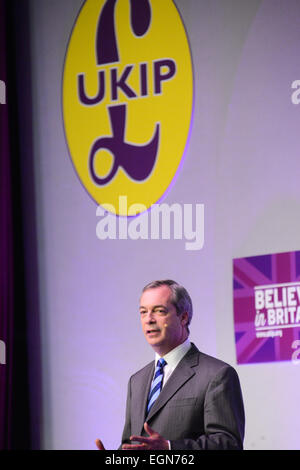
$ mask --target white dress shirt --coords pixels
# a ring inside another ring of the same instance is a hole
[[[163,357],[167,363],[164,368],[163,377],[163,382],[162,386],[163,388],[167,381],[168,380],[178,364],[188,351],[190,348],[191,344],[188,338],[187,340],[175,348],[165,355]],[[158,359],[160,359],[159,353],[158,355],[156,352],[155,357],[155,364],[157,364]]]
[[[192,345],[187,337],[187,340],[175,348],[165,355],[160,357],[158,353],[155,354],[155,366],[158,360],[163,357],[167,363],[164,367],[163,380],[162,389],[181,360],[189,350]],[[169,440],[168,441],[169,450],[171,450],[171,444]]]

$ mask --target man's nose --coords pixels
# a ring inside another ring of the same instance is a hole
[[[153,312],[148,312],[147,315],[146,322],[149,323],[154,323],[155,321],[155,316]]]

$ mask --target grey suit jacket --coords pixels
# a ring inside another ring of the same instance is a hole
[[[220,449],[242,449],[243,445],[245,418],[242,395],[238,375],[232,367],[224,362],[200,352],[193,343],[191,348],[180,362],[163,388],[158,398],[146,417],[147,399],[154,371],[154,361],[150,363],[131,377],[128,386],[125,424],[121,443],[128,443],[131,435],[145,435],[143,427],[145,421],[158,433],[171,442],[171,449],[181,450]]]

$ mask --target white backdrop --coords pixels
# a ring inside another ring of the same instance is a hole
[[[36,197],[42,366],[42,449],[94,449],[94,439],[99,436],[110,450],[119,447],[123,424],[128,376],[154,357],[145,341],[139,326],[138,301],[141,288],[152,279],[173,278],[187,287],[193,300],[195,313],[191,327],[191,338],[203,352],[217,356],[235,366],[240,376],[246,411],[245,449],[299,449],[298,389],[300,367],[289,362],[236,366],[232,298],[232,258],[300,249],[300,198],[298,145],[300,110],[291,101],[291,82],[300,77],[299,49],[300,37],[300,4],[295,0],[202,0],[175,0],[189,35],[194,67],[195,89],[195,110],[191,138],[184,164],[177,180],[164,202],[201,203],[205,204],[205,245],[201,251],[186,251],[182,240],[99,240],[96,236],[96,206],[81,185],[72,166],[64,136],[61,105],[61,91],[64,57],[72,28],[83,0],[30,0],[30,15],[33,133],[33,149]]]

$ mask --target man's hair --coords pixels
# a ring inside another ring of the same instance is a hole
[[[147,290],[163,286],[165,285],[169,287],[172,293],[171,298],[171,303],[175,306],[178,317],[185,312],[189,313],[188,314],[188,321],[186,325],[187,330],[189,334],[189,329],[188,325],[190,325],[192,318],[193,314],[193,310],[192,301],[186,289],[173,280],[157,280],[151,282],[144,287],[142,291],[143,293]]]

